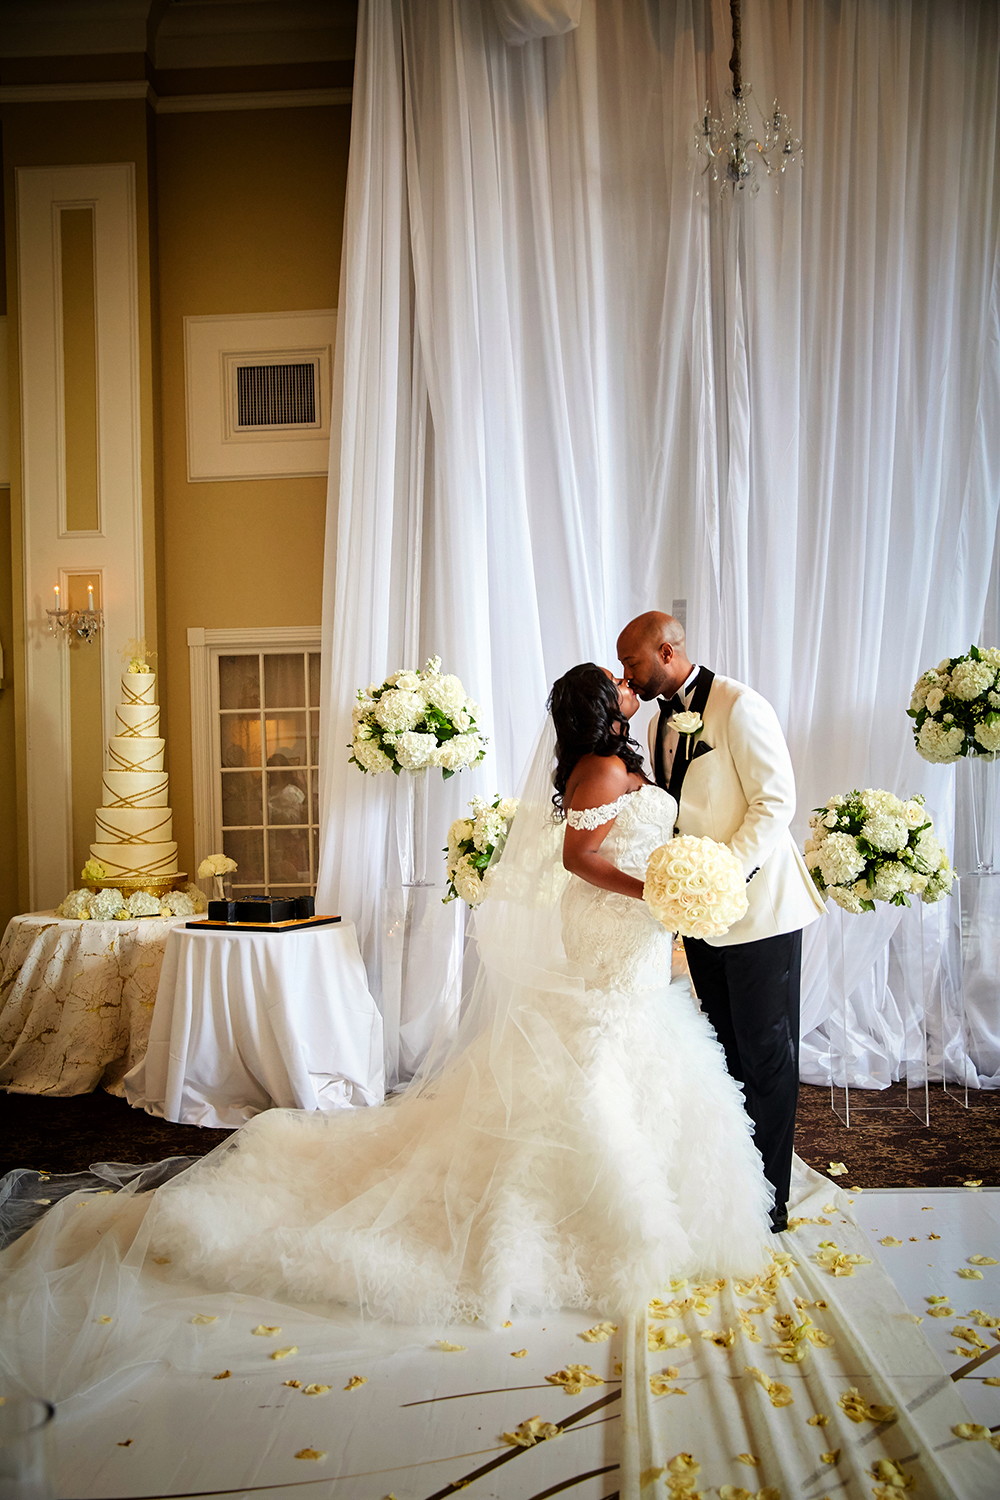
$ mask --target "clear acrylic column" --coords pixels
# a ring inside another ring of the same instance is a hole
[[[862,1088],[856,1080],[864,1068],[864,1038],[851,1035],[862,1023],[859,1015],[852,1029],[852,967],[849,960],[852,933],[856,941],[869,914],[852,915],[837,908],[829,914],[840,930],[832,932],[828,947],[833,1004],[829,1023],[829,1066],[831,1109],[848,1129],[877,1112],[910,1113],[924,1126],[929,1125],[928,1032],[930,981],[926,952],[923,903],[917,899],[901,915],[900,928],[907,931],[908,941],[898,947],[901,978],[895,997],[889,991],[887,951],[876,960],[882,997],[895,1003],[890,1026],[896,1037],[900,1056],[898,1082],[903,1088]]]
[[[969,1080],[976,1085],[968,1015],[982,1004],[990,1011],[997,1001],[998,981],[994,962],[1000,939],[1000,871],[998,864],[998,753],[969,756],[958,765],[959,793],[967,799],[969,835],[966,847],[957,861],[958,873],[955,890],[957,939],[959,948],[961,981],[946,998],[942,991],[941,1024],[941,1062],[944,1094],[961,1107],[968,1107]]]

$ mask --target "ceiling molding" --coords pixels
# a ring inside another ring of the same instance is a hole
[[[352,89],[347,87],[288,90],[158,96],[149,84],[141,80],[111,82],[88,82],[53,84],[0,85],[0,104],[34,104],[88,101],[148,100],[158,114],[171,114],[346,105],[352,102]]]

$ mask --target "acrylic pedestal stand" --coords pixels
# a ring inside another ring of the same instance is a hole
[[[947,1008],[942,1003],[941,1062],[944,1094],[961,1107],[968,1108],[969,1073],[972,1068],[968,1016],[980,991],[989,1009],[995,1004],[998,984],[994,962],[1000,938],[1000,869],[997,845],[997,779],[1000,774],[997,754],[966,757],[970,840],[963,857],[956,861],[960,871],[954,888],[960,961],[960,983]]]
[[[457,1030],[462,988],[463,946],[461,920],[465,908],[459,900],[443,904],[449,889],[427,877],[429,869],[443,869],[442,836],[429,839],[429,771],[402,774],[396,785],[397,834],[402,880],[383,887],[381,957],[383,1016],[387,1041],[387,1087],[395,1087],[412,1079],[436,1034]],[[391,1042],[398,1035],[396,1049]]]
[[[839,920],[839,936],[833,936],[829,946],[831,988],[837,1000],[829,1022],[830,1032],[829,1071],[832,1110],[848,1129],[877,1113],[912,1114],[921,1125],[929,1125],[928,1051],[927,1030],[928,970],[924,939],[924,905],[917,899],[909,909],[903,909],[900,927],[905,923],[911,928],[911,941],[903,947],[900,960],[902,975],[892,1026],[901,1039],[900,1081],[905,1085],[905,1096],[887,1100],[883,1097],[888,1090],[861,1088],[852,1082],[855,1067],[862,1061],[858,1044],[851,1036],[847,954],[853,924],[866,922],[867,914],[853,915],[838,909],[831,915]],[[877,963],[881,972],[883,997],[888,997],[888,947]]]

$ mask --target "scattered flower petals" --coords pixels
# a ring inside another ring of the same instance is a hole
[[[937,1318],[949,1318],[955,1315],[953,1309],[947,1305],[936,1305],[928,1309],[928,1315]]]
[[[512,1327],[512,1321],[507,1319],[502,1325],[503,1328],[507,1328]]]
[[[870,1403],[862,1396],[856,1387],[849,1387],[839,1398],[838,1404],[851,1421],[859,1424],[864,1421],[879,1423],[889,1423],[896,1421],[896,1411],[893,1406]]]
[[[682,1388],[671,1385],[667,1372],[651,1375],[649,1381],[651,1394],[655,1396],[682,1395],[688,1394]],[[674,1377],[679,1372],[674,1371]]]
[[[603,1379],[595,1374],[588,1365],[578,1364],[571,1364],[544,1378],[549,1383],[562,1386],[567,1395],[578,1395],[584,1388],[603,1385]]]
[[[828,1425],[830,1420],[829,1416],[823,1413],[817,1413],[807,1419],[807,1424],[812,1426],[821,1427]]]
[[[260,1324],[251,1330],[253,1335],[271,1337],[280,1334],[281,1330],[280,1326],[269,1326]]]
[[[676,1477],[692,1478],[700,1472],[701,1466],[690,1453],[680,1452],[667,1465],[668,1471]]]
[[[527,1356],[528,1351],[527,1348],[511,1352],[511,1357],[518,1358],[523,1358]]]
[[[327,1455],[325,1451],[308,1448],[303,1448],[294,1455],[295,1459],[320,1461],[324,1459]]]
[[[290,1379],[282,1382],[283,1386],[290,1387],[294,1389],[302,1389],[302,1381],[297,1379]]]
[[[969,1189],[978,1189],[982,1187],[982,1179],[971,1179],[963,1182],[963,1186]]]
[[[829,1176],[836,1177],[846,1175],[848,1169],[844,1163],[831,1161],[827,1170]]]
[[[985,1425],[968,1422],[953,1425],[952,1430],[955,1435],[961,1438],[972,1441],[988,1439],[991,1430]]]
[[[820,1454],[820,1461],[828,1465],[835,1466],[839,1461],[842,1449],[838,1448],[830,1451]]]
[[[510,1445],[525,1448],[533,1446],[540,1442],[561,1436],[561,1429],[555,1424],[544,1421],[537,1415],[520,1424],[514,1432],[502,1432],[503,1440]]]
[[[713,1331],[705,1330],[701,1332],[701,1338],[719,1348],[731,1348],[735,1344],[736,1334],[734,1329],[731,1327],[725,1330]]]
[[[325,1384],[312,1383],[303,1387],[303,1394],[310,1396],[315,1396],[327,1393],[333,1388]]]
[[[930,1233],[927,1237],[929,1241],[940,1240],[941,1236],[935,1233]]]
[[[971,1280],[983,1280],[983,1272],[976,1268],[964,1267],[959,1269],[957,1273],[960,1278]]]
[[[839,1277],[854,1275],[855,1266],[871,1264],[870,1258],[859,1254],[849,1254],[842,1251],[832,1242],[822,1242],[816,1254],[813,1258],[834,1276]]]
[[[291,1355],[299,1352],[298,1347],[293,1345],[276,1350],[269,1356],[273,1360],[278,1360],[283,1359]]]
[[[951,1335],[975,1346],[979,1352],[984,1352],[992,1346],[988,1345],[974,1329],[963,1326],[956,1326]]]
[[[680,1329],[660,1327],[656,1328],[647,1327],[647,1348],[651,1351],[680,1348],[690,1345],[690,1337]]]
[[[437,1347],[444,1352],[467,1352],[466,1346],[451,1343],[445,1340],[441,1339],[436,1341]]]
[[[221,1380],[231,1378],[231,1371],[227,1369],[213,1376],[213,1380]]]
[[[343,1389],[349,1391],[356,1389],[368,1382],[368,1377],[364,1377],[355,1375],[351,1377],[348,1383]]]
[[[870,1472],[872,1478],[879,1482],[885,1489],[875,1490],[878,1500],[887,1495],[898,1495],[900,1491],[914,1487],[916,1482],[915,1477],[906,1473],[899,1462],[886,1458],[880,1458],[874,1461]]]
[[[113,1323],[113,1318],[108,1315],[101,1315],[95,1320],[98,1324],[107,1325]]]
[[[773,1407],[778,1408],[793,1404],[794,1399],[788,1386],[780,1382],[774,1381],[762,1371],[754,1367],[746,1367],[746,1373],[750,1374],[763,1388],[767,1394]]]
[[[738,1309],[737,1314],[741,1329],[744,1335],[749,1341],[756,1342],[761,1342],[761,1334],[753,1323],[749,1312],[743,1309]]]
[[[993,1386],[1000,1386],[1000,1376],[985,1377],[982,1384]]]
[[[580,1333],[578,1337],[584,1341],[594,1343],[607,1341],[612,1335],[618,1331],[618,1326],[610,1321],[606,1321]]]
[[[727,1484],[720,1487],[720,1500],[754,1500],[753,1493],[748,1489]]]
[[[760,1462],[759,1457],[753,1454],[748,1453],[742,1453],[736,1456],[736,1461],[744,1464],[748,1466],[758,1466]]]
[[[887,1235],[878,1242],[884,1246],[899,1246],[903,1243],[900,1239]]]
[[[1000,1264],[996,1258],[981,1254],[973,1254],[968,1257],[969,1263],[976,1266],[993,1265]]]
[[[196,1314],[190,1320],[193,1325],[208,1325],[213,1323],[218,1320],[216,1315]]]
[[[836,1205],[832,1203],[822,1206],[822,1213],[827,1214],[832,1213],[836,1211]]]

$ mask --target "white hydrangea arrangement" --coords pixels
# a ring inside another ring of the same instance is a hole
[[[486,741],[479,728],[480,707],[467,696],[458,676],[440,673],[440,657],[432,657],[421,671],[402,670],[393,673],[380,685],[371,684],[365,692],[359,689],[352,715],[352,738],[350,762],[366,773],[378,774],[388,770],[418,772],[430,767],[440,767],[444,779],[484,758]]]
[[[993,647],[985,649],[972,645],[966,655],[943,659],[937,667],[924,672],[916,681],[907,714],[914,720],[913,732],[918,752],[924,759],[936,763],[951,763],[965,756],[991,756],[1000,750],[1000,649]]]
[[[682,835],[653,851],[648,863],[643,892],[644,900],[655,918],[669,931],[682,936],[702,939],[721,935],[746,914],[748,907],[745,876],[739,860],[727,846],[705,837]]]
[[[458,898],[475,908],[488,893],[487,868],[496,849],[502,848],[518,806],[518,798],[501,798],[498,794],[491,803],[477,797],[469,803],[474,817],[454,820],[449,829],[446,851],[449,893],[444,899],[444,904]]]
[[[172,891],[160,897],[144,891],[135,891],[126,899],[116,887],[95,892],[87,888],[70,891],[57,909],[57,914],[64,919],[79,920],[125,920],[143,917],[190,917],[207,910],[207,900],[197,886],[189,883],[184,891]]]
[[[851,913],[874,911],[876,901],[908,906],[910,893],[919,895],[924,903],[935,903],[950,892],[955,873],[926,813],[923,796],[915,795],[905,801],[884,790],[867,789],[831,797],[825,806],[814,810],[810,818],[811,834],[804,846],[805,862],[820,893]]]

